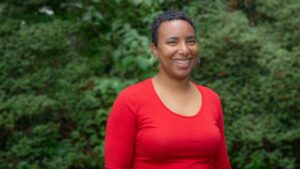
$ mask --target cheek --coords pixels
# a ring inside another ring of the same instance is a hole
[[[167,47],[169,48],[164,48],[166,49],[162,50],[161,49],[160,56],[162,59],[167,59],[171,58],[171,57],[176,55],[177,50],[175,48]]]
[[[198,47],[194,47],[196,48],[192,48],[191,52],[193,56],[197,56],[198,54],[198,50],[199,52]]]

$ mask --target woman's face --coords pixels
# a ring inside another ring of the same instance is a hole
[[[181,20],[174,20],[162,22],[159,28],[158,33],[158,42],[156,47],[153,43],[151,46],[153,52],[157,57],[160,64],[160,68],[159,72],[174,78],[180,79],[187,78],[193,67],[197,61],[198,49],[196,37],[195,32],[193,28],[187,21]]]

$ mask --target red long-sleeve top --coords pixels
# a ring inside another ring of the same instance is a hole
[[[195,84],[202,96],[202,104],[198,113],[193,116],[186,116],[174,113],[164,105],[156,93],[151,78],[131,86],[121,92],[115,101],[108,119],[106,131],[105,144],[105,168],[108,169],[231,169],[230,164],[226,149],[223,122],[223,116],[221,104],[219,97],[211,90],[203,86]]]

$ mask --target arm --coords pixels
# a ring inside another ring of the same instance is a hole
[[[219,100],[218,109],[219,114],[218,123],[217,121],[221,136],[221,142],[217,151],[214,157],[214,169],[231,169],[230,163],[227,152],[226,148],[226,144],[224,130],[224,126],[223,113],[221,103]]]
[[[115,101],[109,116],[107,123],[105,141],[104,151],[105,157],[105,169],[130,169],[131,167],[136,132],[136,118],[135,113],[132,108],[133,105],[131,104],[129,95],[124,92],[122,92]]]

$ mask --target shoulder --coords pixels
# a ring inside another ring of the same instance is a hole
[[[206,106],[210,107],[210,110],[212,110],[212,113],[216,119],[220,119],[221,115],[222,117],[223,110],[222,112],[222,107],[221,100],[219,96],[216,92],[209,88],[208,87],[197,84],[196,85],[201,93],[202,97],[204,101],[203,102],[205,105]]]
[[[121,100],[125,102],[129,102],[133,103],[134,102],[140,98],[142,98],[145,93],[145,92],[149,91],[149,89],[151,86],[151,79],[148,79],[141,81],[137,83],[131,85],[125,88],[121,91],[117,97],[116,101],[119,100]]]
[[[140,104],[140,100],[141,100],[143,94],[141,94],[144,89],[147,88],[149,81],[150,80],[145,80],[132,85],[131,85],[122,90],[119,94],[115,100],[113,106],[112,104],[112,109],[110,115],[111,116],[113,116],[117,114],[123,116],[130,116],[135,117],[136,115],[137,110]]]
[[[221,101],[219,96],[216,92],[209,88],[198,84],[196,84],[196,85],[200,91],[203,99],[202,99],[205,106],[205,107],[209,107],[210,113],[212,114],[218,125],[222,125],[223,117],[223,113]]]
[[[209,98],[213,100],[220,101],[220,97],[219,96],[215,91],[208,87],[201,85],[200,85],[196,83],[194,83],[196,86],[200,91],[203,96],[204,97]]]
[[[129,97],[133,95],[137,96],[137,95],[146,90],[149,89],[151,81],[150,79],[146,79],[146,80],[141,81],[137,83],[131,85],[123,89],[119,94],[119,96],[124,96]]]

